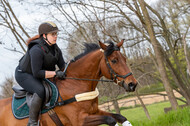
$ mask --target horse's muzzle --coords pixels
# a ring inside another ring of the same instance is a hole
[[[125,81],[122,81],[118,84],[120,85],[128,92],[134,92],[137,85],[138,84],[134,84],[133,82],[131,82],[128,84],[125,83]]]

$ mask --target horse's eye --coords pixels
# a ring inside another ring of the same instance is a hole
[[[117,63],[117,60],[115,59],[110,61],[114,64]]]

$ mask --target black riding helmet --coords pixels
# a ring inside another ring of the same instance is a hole
[[[53,33],[54,32],[58,32],[59,30],[55,23],[48,21],[43,23],[39,26],[38,31],[40,36],[43,34]]]

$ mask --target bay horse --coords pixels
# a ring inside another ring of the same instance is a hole
[[[103,43],[99,41],[99,45],[95,44],[87,44],[86,49],[83,53],[75,57],[75,61],[70,64],[67,69],[67,77],[93,79],[97,80],[104,76],[108,79],[111,79],[120,86],[122,86],[125,90],[129,92],[134,91],[137,84],[136,80],[133,76],[126,64],[126,59],[120,51],[120,48],[123,44],[124,40],[123,40],[115,45],[111,41],[108,45]],[[64,126],[95,126],[105,124],[112,126],[119,126],[115,123],[119,122],[125,126],[129,126],[126,118],[120,114],[116,114],[103,111],[98,108],[98,99],[97,97],[94,99],[85,101],[77,102],[73,102],[69,104],[61,106],[56,106],[54,109],[61,121]],[[83,80],[77,80],[69,79],[61,80],[57,78],[55,80],[61,97],[66,100],[78,94],[95,90],[98,83],[97,81]],[[9,98],[0,100],[0,126],[27,126],[28,118],[20,120],[16,119],[13,115],[11,109],[11,104],[12,98]],[[40,126],[56,126],[52,120],[47,113],[43,113],[40,118]],[[60,98],[57,100],[60,101]]]

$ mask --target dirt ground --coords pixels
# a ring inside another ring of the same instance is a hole
[[[153,104],[154,103],[168,100],[168,97],[167,96],[163,96],[154,94],[155,95],[150,95],[140,96],[142,99],[145,105],[149,104]],[[119,106],[120,107],[127,107],[134,106],[140,104],[140,103],[137,97],[131,97],[133,98],[121,99],[123,100],[118,100]],[[109,110],[113,110],[114,108],[112,102],[110,102],[100,105],[99,106],[100,109],[105,111]],[[182,97],[178,92],[174,91],[175,96],[179,98]],[[159,92],[162,94],[166,94],[166,92]]]

